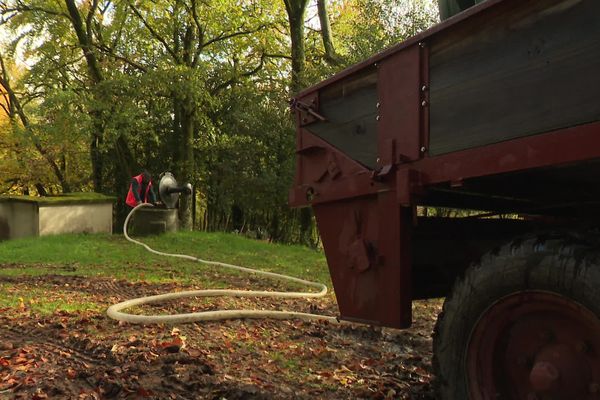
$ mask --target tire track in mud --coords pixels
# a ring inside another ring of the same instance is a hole
[[[108,280],[98,280],[96,290],[102,293],[108,293],[120,296],[122,300],[135,297],[159,294],[168,291],[174,290],[175,286],[174,284],[160,284],[138,283],[132,283],[125,281],[106,279]]]
[[[3,340],[11,342],[15,348],[25,346],[29,346],[38,351],[51,353],[59,358],[67,358],[87,368],[91,366],[108,367],[117,365],[117,361],[108,349],[98,345],[87,339],[80,339],[72,337],[65,340],[58,337],[52,337],[52,333],[59,334],[44,326],[45,333],[39,328],[26,327],[22,325],[18,327],[12,327],[4,325],[0,327],[0,336]]]
[[[0,316],[0,338],[4,341],[10,342],[14,347],[29,347],[39,355],[44,355],[49,359],[57,359],[68,358],[69,362],[73,362],[87,369],[91,366],[104,367],[117,366],[117,362],[111,351],[111,349],[93,342],[86,337],[80,338],[77,332],[68,332],[69,327],[58,321],[54,322],[50,320],[34,321],[26,318],[24,324],[17,319],[5,319]],[[0,276],[0,283],[6,283],[29,288],[37,286],[56,290],[99,295],[108,297],[112,295],[123,296],[132,296],[137,292],[136,288],[130,288],[125,281],[118,283],[109,278],[91,278],[74,275],[62,275],[54,274],[41,276]]]
[[[25,301],[25,307],[13,307],[11,312],[4,315],[0,309],[0,356],[16,367],[11,374],[21,383],[8,389],[11,393],[22,398],[32,398],[40,390],[51,398],[76,398],[82,393],[97,393],[103,398],[136,398],[143,397],[188,399],[193,392],[193,398],[204,399],[230,398],[271,399],[262,389],[245,384],[224,380],[218,375],[211,360],[197,354],[191,355],[186,351],[173,354],[162,345],[172,338],[164,329],[152,330],[132,331],[128,325],[122,326],[107,318],[103,313],[58,311],[51,315],[40,315],[30,310]],[[157,294],[189,286],[172,283],[163,284],[118,280],[107,277],[92,277],[54,274],[42,276],[23,276],[14,277],[0,276],[0,284],[14,288],[17,293],[29,290],[42,290],[50,296],[70,295],[74,297],[91,295],[98,304],[147,295]],[[107,328],[114,331],[107,335]],[[16,368],[28,368],[21,371]]]
[[[68,332],[72,327],[58,321],[54,323],[50,320],[34,321],[30,320],[25,323],[21,323],[13,319],[4,319],[0,314],[0,340],[11,342],[15,347],[29,346],[40,352],[48,352],[59,357],[67,357],[85,367],[93,366],[110,367],[118,365],[118,361],[111,351],[111,348],[101,344],[92,342],[88,337],[79,337],[78,331]],[[133,283],[123,280],[118,280],[109,278],[87,277],[75,275],[62,275],[54,274],[41,276],[0,276],[0,283],[7,283],[29,288],[37,286],[64,291],[84,293],[104,297],[108,303],[116,299],[123,300],[135,297],[151,295],[173,290],[177,285],[173,283],[163,284],[154,284],[141,282]]]
[[[123,385],[115,382],[114,373],[119,367],[119,363],[109,348],[101,344],[94,343],[88,339],[64,336],[66,329],[59,331],[61,324],[33,326],[20,325],[15,327],[0,325],[0,336],[2,340],[11,342],[13,348],[0,354],[8,357],[9,363],[14,359],[16,369],[25,367],[24,372],[13,372],[13,379],[17,379],[20,383],[8,389],[17,398],[46,398],[37,396],[39,389],[50,398],[74,398],[82,393],[100,393],[102,398],[113,398],[121,394]],[[29,360],[22,364],[22,359]]]
[[[0,276],[0,283],[7,283],[29,287],[41,286],[46,287],[53,287],[62,291],[79,292],[88,294],[108,297],[115,296],[122,300],[134,297],[144,296],[158,294],[173,290],[181,287],[174,283],[153,283],[137,282],[133,283],[125,280],[119,280],[111,278],[93,277],[88,277],[77,275],[67,275],[52,274],[40,276]]]
[[[113,354],[113,348],[103,342],[94,342],[88,339],[75,336],[66,336],[70,327],[74,328],[73,335],[79,334],[72,323],[52,322],[45,320],[41,322],[31,320],[25,324],[0,316],[0,342],[11,342],[11,347],[0,351],[0,356],[9,360],[29,359],[27,373],[35,379],[34,383],[27,383],[10,388],[14,393],[32,394],[36,387],[43,384],[45,390],[53,390],[62,398],[75,398],[62,395],[66,393],[76,393],[81,388],[103,394],[100,398],[112,398],[131,395],[141,388],[148,388],[149,392],[154,392],[159,396],[154,398],[170,398],[163,391],[178,395],[177,399],[190,398],[184,395],[190,390],[209,391],[223,385],[214,382],[212,366],[205,359],[182,352],[173,354],[165,349],[155,347],[150,341],[141,345],[116,340],[120,349]],[[122,347],[132,350],[122,351]]]

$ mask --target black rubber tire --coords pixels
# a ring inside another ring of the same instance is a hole
[[[485,255],[479,264],[470,267],[463,278],[457,280],[450,296],[446,299],[442,311],[438,317],[433,337],[433,368],[435,376],[434,384],[438,400],[469,400],[466,367],[466,351],[471,332],[486,309],[496,301],[508,295],[525,290],[541,290],[556,293],[570,298],[586,307],[600,317],[600,246],[588,237],[571,234],[552,234],[514,241]]]

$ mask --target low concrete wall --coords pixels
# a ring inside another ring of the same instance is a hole
[[[30,236],[39,236],[66,233],[112,233],[113,207],[114,198],[92,193],[70,194],[52,197],[8,196],[0,197],[0,240],[4,240]]]
[[[37,203],[13,201],[0,202],[0,240],[4,240],[38,235],[38,210]]]
[[[95,204],[64,205],[40,205],[39,210],[39,236],[63,233],[112,233],[112,203],[101,203]]]

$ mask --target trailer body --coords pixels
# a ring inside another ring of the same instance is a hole
[[[468,265],[499,242],[539,226],[589,218],[598,205],[600,189],[596,183],[600,166],[600,2],[592,0],[491,0],[475,6],[413,38],[302,92],[295,100],[298,132],[296,180],[289,201],[294,206],[312,205],[321,234],[342,318],[401,328],[410,326],[412,299],[444,295],[454,280]],[[546,218],[504,219],[458,219],[422,218],[414,211],[417,206],[449,207],[541,216]]]
[[[413,299],[448,296],[434,332],[434,363],[438,395],[441,399],[596,399],[600,392],[600,176],[600,0],[488,0],[445,20],[429,30],[305,90],[292,101],[297,123],[296,176],[289,198],[291,206],[312,206],[319,228],[342,319],[396,328],[410,327]],[[454,217],[426,214],[426,210],[471,210]]]

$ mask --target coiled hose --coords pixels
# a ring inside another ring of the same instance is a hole
[[[257,319],[265,318],[276,319],[322,320],[337,323],[341,322],[336,318],[314,314],[290,311],[248,310],[228,310],[208,311],[170,315],[139,315],[129,314],[121,311],[132,307],[189,297],[214,297],[219,296],[242,297],[313,298],[324,297],[327,293],[327,287],[323,284],[276,273],[257,270],[220,262],[204,260],[199,258],[183,254],[167,253],[155,250],[143,243],[130,237],[127,232],[128,224],[131,217],[139,208],[153,205],[146,203],[142,203],[131,210],[125,220],[123,228],[124,235],[127,240],[143,247],[150,252],[161,256],[172,257],[194,261],[208,265],[227,268],[277,280],[292,282],[319,289],[319,292],[288,292],[266,291],[228,290],[223,289],[186,291],[143,297],[129,300],[110,306],[107,310],[107,315],[113,319],[135,324],[174,324],[204,321],[211,321],[248,318]]]

